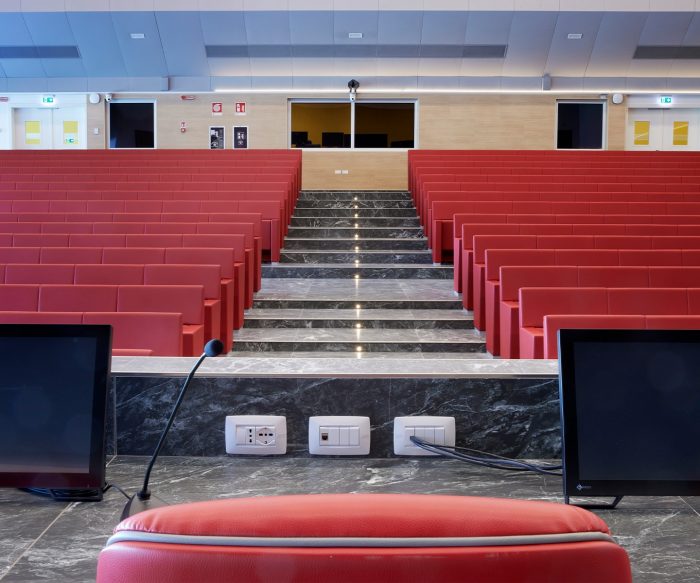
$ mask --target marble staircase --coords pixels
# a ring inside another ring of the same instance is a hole
[[[273,352],[275,356],[392,357],[435,357],[486,358],[483,336],[473,329],[472,316],[461,309],[461,303],[452,290],[452,268],[434,264],[409,193],[373,191],[304,191],[299,197],[279,263],[263,266],[263,287],[256,295],[254,307],[246,313],[244,328],[235,333],[234,356],[247,356]]]

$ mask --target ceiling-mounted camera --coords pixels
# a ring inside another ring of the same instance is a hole
[[[360,86],[360,82],[354,79],[351,79],[348,83],[349,95],[350,101],[354,101],[356,100],[357,90]]]

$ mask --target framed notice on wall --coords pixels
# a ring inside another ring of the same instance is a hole
[[[216,127],[209,127],[210,141],[210,149],[215,150],[221,150],[225,149],[225,128],[220,126]]]
[[[248,149],[248,126],[234,126],[233,129],[233,149]]]

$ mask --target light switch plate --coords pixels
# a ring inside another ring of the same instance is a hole
[[[368,455],[370,450],[370,417],[352,416],[316,416],[309,418],[309,452],[313,455]]]
[[[394,455],[433,456],[438,455],[427,451],[410,442],[410,437],[414,435],[429,443],[454,447],[456,442],[456,429],[454,417],[431,416],[411,416],[407,417],[395,417],[394,422]]]

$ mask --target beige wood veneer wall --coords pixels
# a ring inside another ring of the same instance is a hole
[[[419,112],[419,147],[426,149],[532,149],[549,150],[555,148],[556,103],[559,96],[552,94],[434,94],[417,96]],[[197,94],[195,101],[182,101],[179,94],[128,95],[130,99],[140,98],[156,100],[157,106],[157,147],[169,149],[208,148],[208,126],[225,126],[227,147],[230,148],[233,125],[246,125],[249,129],[249,148],[287,148],[289,134],[288,99],[295,95]],[[307,189],[405,189],[407,185],[407,151],[390,151],[305,150],[303,157],[303,187]],[[622,150],[625,143],[626,106],[607,103],[608,126],[608,150]],[[88,108],[88,128],[105,127],[106,108],[101,105]],[[89,135],[89,148],[105,148],[105,130],[99,135]],[[210,104],[216,100],[224,103],[223,116],[212,116]],[[234,115],[234,101],[246,101],[247,116]],[[591,99],[591,96],[570,96],[565,99]],[[180,132],[180,122],[186,122],[186,133]],[[406,99],[411,97],[402,93],[395,98]]]

